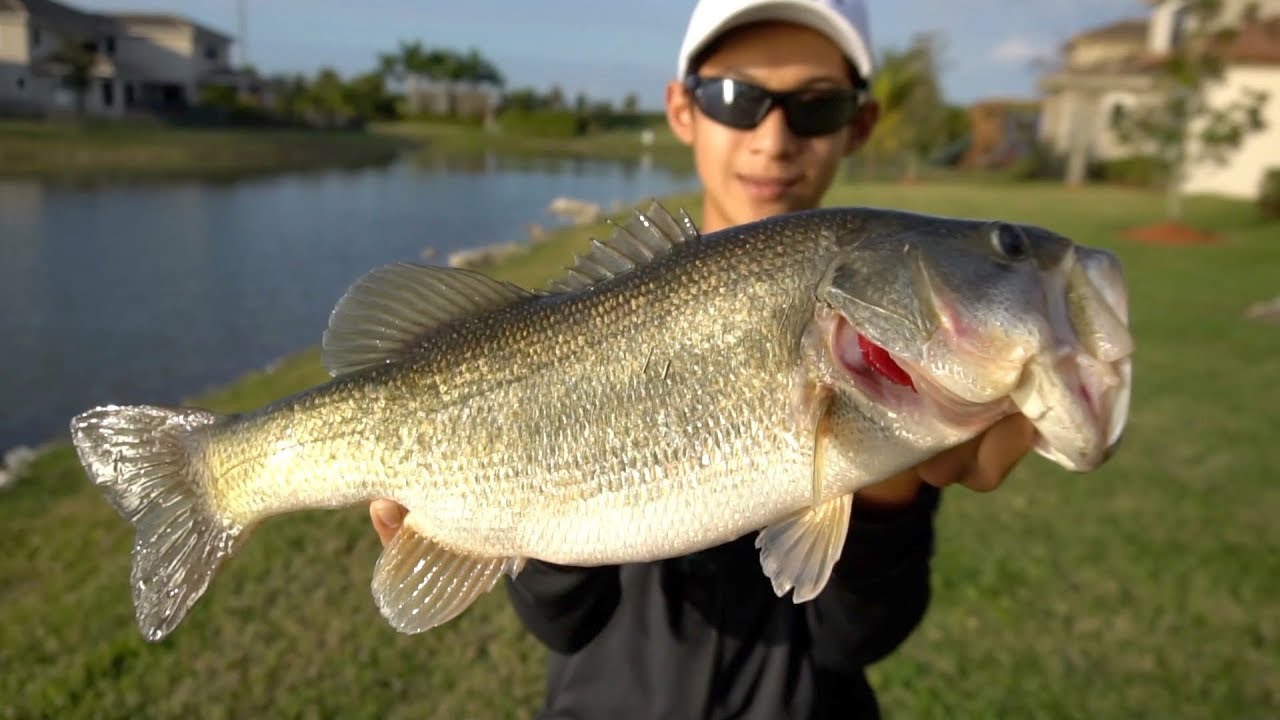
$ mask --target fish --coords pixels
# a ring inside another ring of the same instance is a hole
[[[138,628],[146,641],[161,641],[180,623],[222,566],[268,517],[308,509],[334,509],[389,497],[409,510],[403,524],[375,562],[370,591],[384,619],[399,633],[419,633],[448,622],[532,559],[572,566],[619,564],[680,556],[755,533],[762,569],[778,596],[806,603],[825,587],[846,538],[855,492],[974,437],[1005,416],[1022,412],[1036,428],[1035,452],[1073,472],[1093,471],[1113,456],[1126,424],[1133,377],[1126,280],[1118,257],[1034,225],[866,207],[830,207],[781,215],[704,235],[683,209],[674,216],[656,201],[572,258],[562,277],[534,291],[468,269],[395,262],[358,278],[333,309],[320,346],[330,380],[252,411],[226,415],[186,406],[106,405],[72,417],[70,434],[86,475],[136,531],[130,580]]]

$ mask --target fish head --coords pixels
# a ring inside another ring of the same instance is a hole
[[[1127,291],[1121,265],[1110,252],[1079,246],[1063,236],[1035,226],[893,214],[883,229],[866,233],[867,223],[857,235],[839,244],[817,288],[816,299],[828,319],[827,347],[841,387],[889,422],[914,423],[917,434],[923,418],[956,436],[971,436],[1014,410],[1023,413],[1037,429],[1036,452],[1071,470],[1090,470],[1106,460],[1120,439],[1128,414],[1133,343],[1128,327]]]

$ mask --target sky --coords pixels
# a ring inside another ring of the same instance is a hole
[[[474,47],[497,64],[506,77],[508,87],[532,86],[543,91],[558,83],[569,98],[582,91],[594,99],[618,101],[635,91],[643,108],[660,108],[664,84],[674,73],[677,53],[694,0],[648,0],[626,3],[608,0],[364,0],[70,0],[69,4],[91,11],[134,10],[174,12],[233,36],[238,34],[238,6],[246,7],[246,59],[263,73],[300,72],[310,74],[327,65],[346,76],[372,69],[380,52],[393,51],[401,41],[419,40],[428,46],[465,50]],[[1145,0],[868,0],[875,53],[887,47],[905,48],[917,32],[938,32],[943,39],[942,86],[947,101],[965,104],[985,98],[1032,98],[1037,94],[1033,60],[1057,57],[1063,43],[1076,33],[1118,20],[1146,16]]]

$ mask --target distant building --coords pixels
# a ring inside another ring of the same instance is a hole
[[[983,169],[1004,168],[1031,155],[1035,149],[1040,111],[1037,101],[990,99],[974,103],[969,109],[970,123],[970,141],[961,162],[963,167]]]
[[[75,94],[64,85],[65,69],[56,62],[56,54],[67,44],[78,44],[93,52],[92,79],[85,98],[85,110],[89,115],[110,117],[140,112],[164,113],[181,111],[198,104],[201,89],[209,85],[237,86],[245,80],[230,67],[231,36],[176,15],[156,13],[90,13],[50,0],[0,0],[0,113],[42,115],[70,112],[75,107]]]
[[[502,102],[503,95],[500,86],[489,83],[435,79],[422,74],[410,73],[404,78],[404,90],[405,112],[411,115],[425,114],[442,116],[449,115],[471,118],[487,118],[493,115]]]
[[[1076,159],[1079,164],[1112,160],[1134,155],[1133,149],[1121,143],[1111,127],[1116,116],[1159,96],[1158,64],[1186,31],[1186,0],[1146,0],[1153,9],[1149,18],[1118,22],[1076,35],[1066,45],[1064,66],[1042,80],[1043,108],[1039,137],[1053,152]],[[1210,104],[1240,97],[1245,88],[1270,94],[1264,112],[1267,129],[1249,135],[1223,166],[1204,162],[1190,167],[1183,189],[1188,192],[1215,194],[1250,199],[1257,197],[1266,169],[1280,166],[1280,0],[1223,0],[1222,24],[1236,31],[1233,38],[1217,50],[1226,67],[1222,79],[1206,90]]]

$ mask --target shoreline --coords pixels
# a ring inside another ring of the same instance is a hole
[[[127,123],[78,124],[0,121],[0,178],[69,181],[99,181],[217,179],[309,170],[355,168],[391,163],[400,153],[417,147],[413,140],[360,131],[265,128],[197,128]]]
[[[302,171],[355,169],[389,164],[401,157],[421,152],[466,153],[494,152],[505,155],[649,162],[677,168],[690,166],[686,149],[667,133],[607,132],[577,137],[542,137],[533,135],[493,133],[473,127],[410,121],[373,123],[362,130],[236,127],[185,127],[135,121],[70,123],[0,119],[0,179],[69,182],[159,181],[239,179]]]

